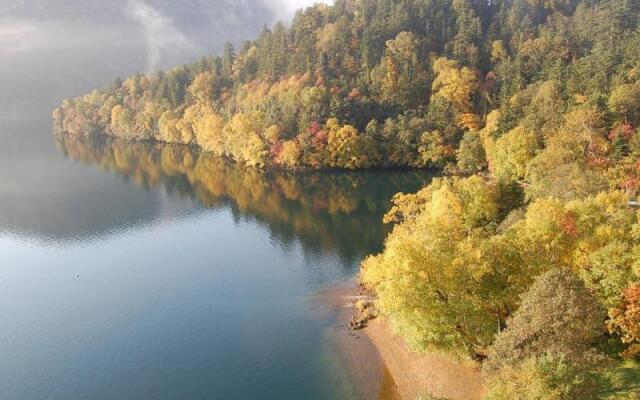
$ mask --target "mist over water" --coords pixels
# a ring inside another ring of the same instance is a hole
[[[335,328],[334,314],[315,301],[319,289],[354,278],[363,255],[380,249],[386,228],[379,223],[393,191],[419,187],[429,176],[391,173],[288,175],[260,174],[215,161],[188,148],[120,142],[85,142],[77,138],[58,139],[52,135],[51,112],[65,99],[110,84],[114,78],[180,64],[220,50],[228,36],[210,34],[226,27],[234,40],[253,37],[264,23],[273,22],[278,11],[288,13],[292,2],[256,2],[252,12],[250,2],[221,2],[220,16],[236,14],[198,30],[168,6],[177,2],[146,1],[82,2],[55,2],[59,9],[71,12],[79,5],[96,4],[103,17],[88,13],[73,21],[60,18],[45,0],[31,14],[3,14],[0,4],[0,247],[0,398],[13,400],[156,399],[359,399],[336,349],[327,340],[327,331]],[[197,160],[197,165],[184,169],[182,159]]]
[[[113,178],[89,168],[79,168],[56,151],[51,138],[51,112],[66,98],[78,96],[108,85],[116,78],[173,66],[196,60],[204,55],[220,53],[226,40],[238,43],[255,37],[264,24],[270,24],[279,19],[290,20],[295,8],[312,2],[229,0],[193,0],[182,2],[163,0],[116,0],[112,1],[44,0],[0,0],[0,124],[0,224],[20,232],[43,232],[47,235],[72,234],[74,227],[94,225],[110,226],[112,217],[105,210],[114,210],[116,196],[136,197],[141,209],[152,210],[154,202],[149,194],[122,183],[113,184]],[[70,220],[65,213],[47,212],[56,209],[75,210],[80,217]],[[88,204],[103,204],[94,210]],[[92,201],[83,201],[84,195]]]

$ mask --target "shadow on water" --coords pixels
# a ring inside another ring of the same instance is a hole
[[[103,170],[115,172],[124,179],[149,190],[161,187],[174,195],[191,198],[206,208],[230,210],[236,221],[247,220],[260,224],[278,244],[287,248],[299,242],[308,254],[319,256],[326,252],[337,253],[344,265],[351,265],[370,253],[379,251],[389,228],[380,222],[390,206],[390,200],[396,192],[416,191],[431,179],[432,175],[425,171],[308,172],[294,173],[283,171],[263,171],[247,168],[187,146],[145,142],[131,142],[105,137],[88,137],[67,135],[57,137],[58,148],[68,158],[97,166]]]

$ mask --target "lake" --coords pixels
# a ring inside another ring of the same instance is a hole
[[[118,30],[56,26],[57,31],[72,31],[84,40],[29,45],[4,55],[0,73],[0,236],[0,398],[16,400],[49,399],[354,399],[359,397],[339,351],[330,338],[338,323],[333,311],[317,299],[322,291],[355,279],[362,257],[380,250],[388,228],[380,222],[394,193],[415,191],[431,179],[426,172],[406,171],[296,174],[246,169],[187,147],[83,137],[53,137],[51,112],[61,100],[109,83],[114,77],[144,70],[147,61],[138,43]],[[179,62],[166,56],[163,66]]]

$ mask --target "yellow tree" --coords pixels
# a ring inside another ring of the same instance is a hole
[[[611,110],[621,116],[625,123],[630,121],[632,123],[636,122],[640,107],[640,85],[634,84],[622,84],[614,88],[608,100],[608,104]]]
[[[161,116],[158,123],[159,130],[158,133],[158,139],[165,142],[170,143],[180,143],[180,133],[178,129],[177,125],[180,119],[175,112],[171,110],[166,110]]]
[[[229,123],[226,124],[223,131],[226,155],[238,161],[251,166],[262,167],[268,163],[268,150],[264,136],[265,131],[267,128],[267,122],[263,113],[256,111],[236,114]]]
[[[521,126],[518,126],[501,137],[495,142],[493,164],[493,172],[497,178],[508,181],[521,179],[526,175],[528,163],[534,158],[539,147],[535,133]]]
[[[111,128],[117,136],[122,137],[126,137],[131,138],[136,136],[134,131],[135,129],[135,116],[133,110],[127,107],[120,105],[118,105],[113,108],[111,115]]]
[[[288,140],[283,142],[281,151],[277,162],[286,168],[294,169],[300,166],[300,160],[302,156],[303,149],[300,143],[296,140]]]
[[[395,206],[385,219],[401,221],[387,238],[384,253],[364,260],[361,278],[363,283],[377,292],[381,309],[392,321],[395,327],[418,349],[435,347],[469,355],[478,352],[492,341],[497,325],[506,318],[507,312],[517,298],[519,286],[515,283],[526,280],[513,278],[521,264],[508,237],[487,238],[488,232],[484,227],[494,221],[498,214],[498,194],[496,186],[476,176],[468,179],[436,179],[431,185],[414,195],[399,195],[394,200]]]
[[[188,88],[188,93],[198,102],[203,103],[207,103],[212,101],[213,97],[214,89],[215,76],[212,71],[208,71],[197,74]]]
[[[459,125],[467,129],[472,130],[478,129],[479,119],[474,113],[473,104],[473,98],[479,88],[479,83],[478,74],[473,70],[467,67],[460,67],[456,61],[450,60],[442,57],[435,60],[433,64],[433,69],[436,76],[432,86],[433,96],[440,96],[452,104],[456,111]]]
[[[327,123],[328,137],[327,150],[328,162],[330,166],[341,168],[349,168],[353,169],[358,167],[358,130],[352,126],[347,125],[341,127],[336,119],[330,119]]]
[[[193,124],[193,131],[194,131],[197,144],[204,150],[218,155],[222,155],[225,153],[225,149],[223,133],[224,123],[223,119],[218,115],[215,112],[211,106],[207,105],[208,106],[201,106],[198,111],[198,115]]]

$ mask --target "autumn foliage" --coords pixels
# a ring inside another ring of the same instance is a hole
[[[640,355],[640,284],[635,284],[624,290],[621,304],[617,307],[610,310],[609,315],[608,327],[611,332],[620,336],[622,341],[629,346],[622,354],[627,357],[632,357]]]
[[[55,130],[66,136],[82,137],[106,134],[129,140],[149,140],[197,146],[210,156],[228,158],[257,169],[298,169],[437,168],[446,174],[415,194],[397,194],[384,221],[394,225],[381,253],[364,259],[360,280],[379,295],[379,308],[414,348],[442,350],[480,360],[518,353],[517,362],[499,363],[492,374],[515,384],[494,384],[489,399],[556,399],[598,398],[599,394],[578,382],[591,382],[593,365],[573,357],[571,338],[557,336],[564,327],[578,341],[616,342],[628,357],[639,355],[640,214],[636,208],[640,187],[640,4],[636,1],[582,0],[494,0],[337,0],[333,6],[318,5],[299,11],[288,28],[278,23],[238,49],[228,45],[222,56],[207,57],[193,64],[150,75],[138,75],[76,99],[66,100],[54,113]],[[580,330],[576,320],[582,320],[591,333],[608,326],[608,337],[599,339]],[[506,351],[505,340],[518,348]],[[537,398],[527,387],[540,388]],[[576,385],[557,385],[570,379]]]

